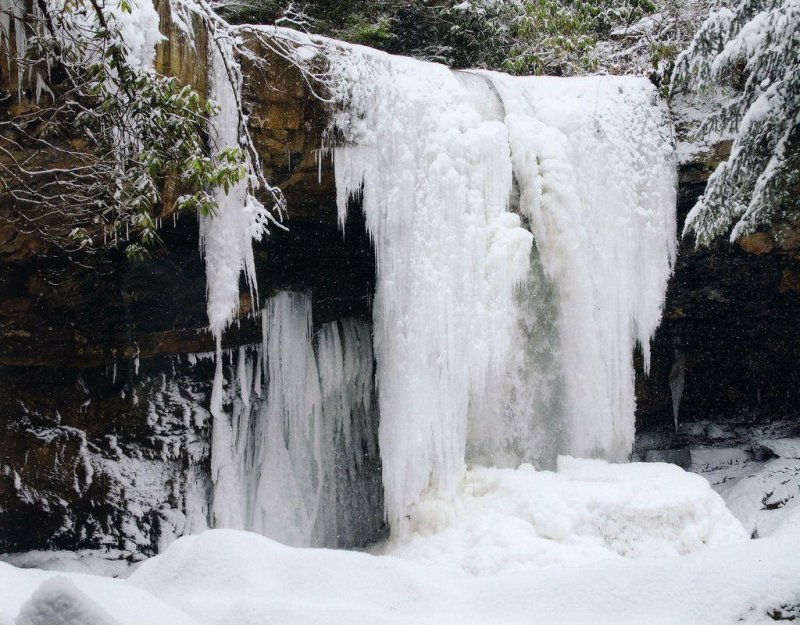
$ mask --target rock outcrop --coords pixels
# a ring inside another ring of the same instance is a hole
[[[205,309],[205,268],[199,252],[198,220],[192,215],[172,215],[169,188],[165,188],[161,235],[164,243],[145,261],[133,262],[110,250],[76,263],[32,231],[21,230],[13,217],[30,208],[0,199],[0,542],[0,552],[44,548],[112,547],[131,557],[156,552],[169,538],[208,521],[210,479],[210,420],[202,406],[208,405],[214,368],[210,361],[186,356],[213,350]],[[283,190],[289,207],[284,229],[275,228],[255,249],[261,300],[281,288],[312,291],[315,325],[350,316],[369,319],[375,272],[373,251],[362,222],[352,219],[343,238],[337,220],[331,163],[317,160],[328,112],[295,67],[274,51],[244,35],[257,62],[241,59],[250,129],[268,178]],[[173,23],[167,1],[158,7],[166,40],[157,49],[157,69],[205,91],[208,35],[201,20],[194,20],[191,39]],[[242,289],[239,317],[222,339],[225,349],[260,341],[259,302],[252,301],[248,289]],[[4,58],[0,60],[0,84],[9,89],[16,80]],[[19,111],[3,104],[0,115],[13,116]]]
[[[697,248],[691,237],[682,237],[675,273],[669,284],[663,320],[652,344],[652,362],[649,377],[640,373],[637,379],[637,432],[662,432],[658,445],[679,446],[687,442],[685,433],[674,437],[673,389],[681,388],[677,422],[711,421],[746,428],[772,421],[796,422],[800,428],[800,369],[796,355],[800,349],[800,334],[797,330],[800,305],[800,223],[781,222],[731,244],[724,239],[711,248]],[[721,160],[727,158],[731,143],[723,142],[711,151],[681,166],[679,172],[678,223],[681,230],[688,213],[704,189],[708,177]]]

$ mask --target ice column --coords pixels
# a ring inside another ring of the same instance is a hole
[[[230,406],[230,417],[223,412],[222,424],[230,424],[225,434],[214,441],[214,465],[227,467],[228,480],[217,480],[214,492],[215,526],[250,530],[296,546],[353,546],[375,538],[375,528],[381,525],[383,503],[380,494],[378,456],[373,383],[374,363],[369,325],[352,319],[329,323],[313,332],[310,294],[283,292],[268,300],[262,313],[263,344],[257,349],[240,349],[230,376],[237,382],[231,385],[226,404]]]
[[[670,123],[654,88],[645,79],[625,77],[551,78],[518,78],[486,73],[503,99],[515,177],[520,186],[519,211],[529,220],[546,280],[552,280],[557,311],[556,322],[563,400],[558,452],[579,456],[596,456],[617,461],[627,460],[633,444],[635,411],[633,353],[636,343],[642,346],[646,369],[649,365],[649,342],[660,321],[666,286],[676,255],[675,219],[676,175]],[[518,398],[537,386],[521,381],[513,386],[513,396]],[[538,308],[535,296],[521,304],[521,315],[529,315]],[[521,414],[510,419],[516,424],[540,415]],[[547,336],[547,318],[534,322]],[[508,399],[498,408],[515,410]],[[517,348],[524,348],[524,341],[513,341]]]
[[[469,399],[484,392],[488,371],[506,361],[515,312],[514,288],[527,274],[532,237],[520,224],[520,217],[507,211],[512,178],[507,130],[500,121],[485,121],[470,103],[470,90],[446,67],[349,47],[342,55],[332,54],[332,72],[341,90],[340,99],[349,103],[336,122],[348,146],[337,148],[334,156],[339,214],[343,223],[351,196],[362,196],[367,228],[374,241],[378,272],[374,309],[374,327],[380,409],[379,435],[387,511],[394,528],[404,517],[405,509],[429,486],[445,489],[452,485],[464,463]]]

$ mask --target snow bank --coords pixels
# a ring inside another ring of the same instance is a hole
[[[19,569],[4,563],[0,563],[0,623],[7,625],[101,625],[199,625],[195,621],[179,610],[167,605],[152,595],[121,580],[76,573],[57,574],[53,572],[31,569]]]
[[[91,599],[82,592],[68,579],[64,577],[54,577],[42,583],[36,590],[31,597],[22,607],[19,615],[15,621],[15,625],[119,625],[117,621]]]
[[[127,581],[70,573],[53,580],[54,573],[19,569],[0,563],[0,624],[39,625],[28,617],[62,602],[58,615],[82,614],[81,625],[271,625],[340,625],[528,625],[533,622],[545,625],[722,625],[772,622],[768,613],[800,602],[800,533],[741,543],[742,532],[703,479],[667,465],[614,465],[564,458],[558,474],[536,473],[529,467],[518,470],[474,470],[464,478],[460,494],[449,501],[424,499],[414,508],[415,539],[393,547],[400,557],[336,550],[287,547],[257,534],[232,530],[213,530],[175,540],[164,553],[141,564]],[[632,556],[673,554],[708,547],[694,553],[654,558]],[[73,621],[49,620],[46,625],[73,625]]]
[[[254,534],[217,530],[177,540],[167,552],[143,564],[131,578],[131,583],[186,611],[202,625],[264,625],[277,622],[287,625],[320,623],[350,625],[401,624],[461,625],[568,624],[729,625],[733,623],[769,623],[768,610],[797,600],[800,586],[800,542],[797,535],[759,541],[671,558],[603,561],[588,565],[505,571],[490,577],[459,577],[438,568],[389,557],[350,552],[289,548]]]
[[[658,463],[613,465],[597,460],[581,460],[560,456],[557,472],[537,472],[529,465],[514,470],[477,468],[467,472],[453,495],[429,494],[411,508],[407,534],[393,537],[381,552],[422,562],[453,567],[473,575],[491,575],[503,570],[548,566],[580,564],[603,559],[625,557],[658,557],[689,553],[709,547],[740,543],[748,536],[706,480],[672,465]]]
[[[764,463],[750,465],[742,476],[721,484],[717,490],[724,499],[733,514],[753,537],[762,537],[778,533],[782,534],[800,530],[800,460],[792,458],[775,458]]]
[[[87,550],[73,551],[60,550],[46,551],[32,551],[16,553],[0,554],[0,561],[19,568],[28,569],[36,568],[54,572],[94,574],[109,577],[126,577],[131,571],[133,564],[125,559],[131,553],[120,550]]]

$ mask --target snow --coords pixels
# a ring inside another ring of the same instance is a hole
[[[133,68],[153,70],[156,56],[156,45],[165,38],[159,30],[159,16],[151,0],[128,0],[129,11],[123,11],[120,7],[121,2],[112,2],[107,5],[107,10],[115,18],[123,41],[128,48],[126,58]]]
[[[751,450],[740,448],[703,448],[691,450],[692,463],[691,470],[703,476],[721,496],[732,513],[741,523],[749,535],[758,538],[800,531],[800,461],[797,457],[797,438],[762,438],[757,435],[770,431],[770,425],[761,425],[750,431]]]
[[[800,544],[798,528],[785,527],[773,537],[751,541],[705,480],[669,464],[608,464],[602,461],[560,458],[558,473],[538,472],[529,466],[516,469],[474,469],[463,475],[454,497],[426,495],[412,510],[411,535],[384,545],[384,556],[353,551],[289,547],[252,532],[214,530],[177,539],[163,553],[140,564],[127,580],[19,569],[0,562],[0,623],[33,624],[30,614],[46,614],[58,601],[58,618],[44,621],[49,625],[97,624],[142,625],[256,625],[363,624],[465,625],[551,623],[582,625],[686,625],[772,622],[769,613],[792,610],[800,583]],[[78,613],[83,620],[68,619]]]
[[[131,571],[132,564],[123,558],[130,554],[117,549],[112,549],[104,551],[86,549],[74,551],[61,550],[45,551],[33,551],[18,553],[0,554],[0,561],[19,568],[32,569],[42,569],[55,572],[72,573],[82,573],[98,575],[109,577],[126,577]]]
[[[42,583],[22,607],[14,625],[118,625],[118,622],[82,592],[70,581],[64,577],[54,577]]]
[[[96,579],[95,591],[103,590],[102,604],[119,603],[107,612],[119,620],[128,592],[140,591],[140,609],[179,609],[187,616],[172,622],[202,625],[262,625],[279,622],[286,625],[331,624],[481,624],[566,623],[570,624],[727,625],[734,622],[769,623],[768,611],[795,602],[800,578],[800,544],[797,534],[705,550],[698,553],[654,559],[616,559],[575,566],[507,569],[488,577],[462,576],[429,564],[387,556],[375,556],[358,552],[290,548],[255,534],[226,530],[216,530],[177,540],[165,553],[144,563],[127,582]],[[17,606],[32,592],[36,584],[15,584]],[[8,621],[16,612],[3,603],[0,612]],[[80,578],[76,583],[85,592],[89,581]],[[139,622],[164,623],[164,618]]]
[[[168,606],[151,594],[120,580],[78,573],[61,574],[47,571],[19,569],[4,563],[0,563],[0,623],[11,625],[105,625],[184,625],[199,625],[196,621],[185,615],[181,610]],[[26,609],[29,614],[47,615],[48,621],[32,621],[28,618],[17,618],[24,606],[33,596],[34,600]],[[54,619],[46,612],[54,602],[70,609]],[[95,620],[63,619],[59,617],[93,617]],[[43,590],[38,595],[38,602],[35,596],[38,590]],[[106,620],[96,620],[101,614]]]
[[[776,456],[781,458],[792,459],[800,459],[800,438],[777,438],[775,439],[760,439],[754,442],[754,446],[762,448],[767,450]]]
[[[800,460],[776,458],[763,463],[750,466],[748,471],[737,480],[730,480],[720,486],[718,490],[725,500],[733,515],[739,519],[747,531],[754,537],[767,536],[774,534],[783,526],[782,532],[792,527],[796,530],[800,530],[797,513],[800,508]]]
[[[528,464],[516,469],[477,468],[466,472],[455,495],[429,494],[411,508],[408,535],[394,536],[381,552],[445,567],[450,566],[472,575],[492,575],[503,570],[588,563],[597,560],[622,557],[651,558],[690,553],[710,547],[744,542],[747,534],[706,480],[672,465],[659,463],[613,465],[597,460],[584,460],[561,456],[558,460],[558,472],[537,472]]]

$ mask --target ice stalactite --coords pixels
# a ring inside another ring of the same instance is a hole
[[[254,350],[239,349],[236,365],[230,364],[234,381],[229,390],[230,416],[222,412],[221,429],[215,420],[214,460],[216,476],[213,508],[216,526],[251,530],[292,545],[352,546],[376,537],[373,529],[381,524],[383,502],[380,497],[379,478],[373,379],[373,358],[369,325],[350,319],[324,325],[314,333],[309,294],[283,292],[268,300],[262,313],[263,344]]]
[[[674,356],[674,360],[668,378],[672,404],[673,419],[675,431],[678,431],[679,421],[679,410],[685,384],[686,369],[685,362],[685,355],[676,349]]]
[[[240,300],[239,284],[242,273],[250,289],[251,301],[258,301],[253,241],[261,239],[271,218],[268,211],[253,194],[253,189],[266,185],[258,163],[253,163],[245,149],[244,161],[245,177],[229,188],[217,187],[215,191],[216,210],[213,215],[199,215],[201,250],[205,259],[207,288],[207,311],[210,329],[216,341],[216,366],[209,409],[213,416],[212,441],[212,477],[216,493],[225,492],[229,494],[214,501],[214,515],[230,527],[243,527],[244,519],[237,516],[239,509],[229,506],[229,501],[237,501],[242,488],[236,468],[225,451],[233,447],[235,431],[223,409],[224,378],[223,374],[222,335],[239,310]],[[211,119],[211,142],[214,152],[242,145],[245,121],[239,100],[242,79],[230,33],[212,30],[208,51],[210,96],[219,106],[219,113]]]
[[[260,213],[264,210],[249,193],[247,180],[242,180],[226,190],[220,187],[215,189],[216,210],[214,214],[200,216],[201,245],[206,264],[207,292],[207,310],[211,330],[217,340],[239,309],[239,277],[243,272],[247,282],[254,290],[256,283],[256,277],[252,241],[261,237]],[[210,96],[220,107],[219,113],[212,118],[211,140],[216,150],[239,146],[240,130],[239,108],[236,99],[235,87],[230,81],[233,58],[233,51],[221,41],[209,45],[210,71]]]
[[[367,228],[374,241],[377,260],[377,284],[374,305],[374,328],[380,408],[380,441],[387,512],[390,523],[401,523],[406,509],[430,484],[450,488],[464,464],[467,410],[471,398],[483,394],[488,372],[504,363],[510,348],[510,328],[514,321],[514,287],[527,274],[532,237],[520,224],[519,216],[506,210],[513,181],[506,128],[500,121],[485,121],[472,105],[463,81],[445,67],[349,47],[340,59],[333,55],[331,71],[347,105],[336,123],[348,146],[336,148],[334,157],[339,215],[343,224],[351,196],[362,197]]]

